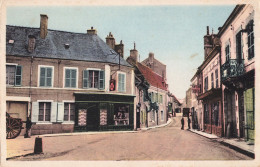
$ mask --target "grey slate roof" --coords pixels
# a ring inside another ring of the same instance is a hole
[[[48,29],[48,33],[45,39],[40,38],[40,28],[33,28],[16,26],[12,26],[6,25],[6,55],[27,56],[31,56],[45,58],[61,59],[100,62],[119,64],[118,54],[114,51],[97,35],[93,35],[85,33],[76,33],[68,32],[53,30]],[[32,35],[36,37],[35,51],[32,53],[28,52],[28,35]],[[122,65],[132,67],[124,59],[120,57],[120,64]],[[65,44],[70,44],[68,49],[65,48]],[[14,40],[13,44],[8,43],[9,40]]]

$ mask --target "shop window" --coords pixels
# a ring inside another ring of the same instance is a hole
[[[126,90],[126,75],[123,73],[118,73],[118,91],[121,92],[125,92]]]
[[[248,60],[252,59],[254,56],[254,36],[253,25],[253,21],[250,21],[248,25],[247,26],[248,34],[247,32],[248,36],[247,35],[248,42]]]
[[[105,87],[105,72],[102,70],[84,70],[83,73],[83,88],[89,88],[104,89]]]
[[[75,115],[75,104],[73,103],[64,103],[64,121],[74,121]]]
[[[39,102],[39,110],[38,121],[50,121],[51,107],[51,102]]]
[[[40,82],[39,86],[42,87],[52,87],[53,85],[52,86],[53,78],[53,67],[41,66],[40,67]]]
[[[215,102],[217,103],[212,104],[212,124],[216,126],[219,126],[220,125],[219,118],[219,102]]]
[[[6,85],[11,86],[21,86],[22,74],[22,66],[16,65],[6,65]]]
[[[129,125],[129,114],[130,106],[128,105],[119,104],[115,104],[114,111],[114,124],[117,125]]]
[[[77,86],[77,69],[75,68],[65,68],[65,87],[68,88],[76,88]]]

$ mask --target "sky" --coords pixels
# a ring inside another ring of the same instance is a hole
[[[134,42],[139,53],[141,61],[148,57],[149,52],[153,52],[156,59],[167,66],[167,81],[170,92],[180,99],[184,98],[191,83],[190,82],[198,67],[204,61],[204,55],[203,36],[206,35],[206,26],[210,26],[210,32],[217,33],[218,27],[222,26],[236,5],[215,6],[217,5],[200,5],[179,6],[170,5],[166,6],[61,6],[57,7],[43,6],[22,6],[16,7],[12,6],[7,7],[7,25],[12,25],[28,27],[35,27],[39,28],[40,24],[40,14],[48,14],[48,29],[66,31],[71,32],[84,33],[93,26],[97,31],[98,36],[104,40],[110,31],[114,36],[117,44],[122,40],[125,47],[124,54],[125,59],[130,55],[130,51],[134,46]]]

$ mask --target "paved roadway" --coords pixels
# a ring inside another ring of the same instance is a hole
[[[99,134],[91,135],[67,136],[45,137],[43,138],[44,148],[44,155],[32,155],[15,159],[18,160],[118,160],[116,161],[125,160],[250,160],[252,159],[227,147],[222,145],[214,140],[208,139],[186,130],[181,130],[177,122],[173,122],[169,126],[145,131],[139,131],[135,133]]]

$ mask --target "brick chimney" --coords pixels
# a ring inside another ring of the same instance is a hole
[[[130,57],[136,62],[138,62],[138,51],[136,49],[136,45],[134,42],[134,49],[130,50]]]
[[[48,16],[44,14],[41,14],[40,17],[41,17],[40,24],[40,37],[43,39],[45,39],[47,35],[48,31]]]
[[[90,27],[92,28],[87,30],[87,34],[94,35],[98,34],[97,33],[97,30],[92,27]]]
[[[212,35],[209,34],[209,26],[207,26],[207,33],[204,37],[204,59],[206,59],[213,48],[212,39]]]
[[[114,38],[112,33],[110,31],[109,35],[107,35],[106,39],[106,43],[110,48],[114,50],[115,48],[115,38]]]
[[[115,50],[123,59],[124,57],[124,45],[121,39],[120,44],[116,44],[115,47],[114,51]]]

